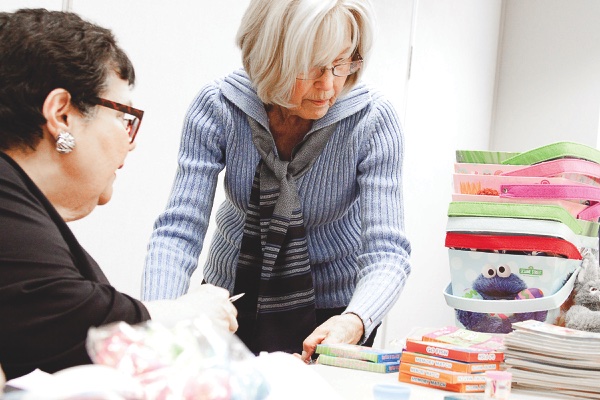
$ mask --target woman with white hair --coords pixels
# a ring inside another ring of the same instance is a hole
[[[251,0],[238,31],[237,42],[242,51],[244,68],[204,87],[190,106],[184,124],[179,156],[179,166],[167,209],[158,217],[150,240],[143,281],[143,295],[146,300],[178,297],[188,290],[191,275],[196,268],[208,225],[219,173],[224,169],[226,198],[216,214],[217,227],[203,271],[205,282],[228,289],[231,294],[246,293],[238,302],[238,335],[252,351],[281,351],[300,353],[306,362],[320,343],[349,343],[372,344],[377,328],[398,297],[410,272],[410,245],[404,233],[402,187],[403,138],[400,124],[392,105],[379,93],[359,83],[363,65],[367,63],[373,39],[373,10],[369,0]]]

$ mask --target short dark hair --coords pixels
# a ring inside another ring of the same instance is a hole
[[[105,88],[108,76],[113,71],[122,79],[128,81],[131,86],[135,83],[135,74],[133,66],[127,55],[118,45],[111,31],[84,20],[76,14],[68,12],[50,11],[43,9],[22,9],[12,13],[0,13],[0,150],[26,146],[35,148],[42,136],[42,127],[46,120],[42,113],[42,106],[49,93],[56,88],[62,88],[70,92],[72,104],[85,115],[90,113],[93,99],[99,96]]]

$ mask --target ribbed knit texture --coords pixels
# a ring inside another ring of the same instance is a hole
[[[346,311],[359,315],[365,326],[365,338],[369,335],[397,300],[410,272],[410,245],[404,233],[402,190],[402,172],[403,138],[398,118],[391,104],[377,93],[360,84],[333,105],[326,115],[313,123],[312,131],[339,121],[337,129],[311,169],[297,181],[299,196],[302,204],[315,289],[317,308],[347,307]],[[190,106],[185,120],[179,154],[179,166],[166,210],[158,217],[148,248],[143,279],[142,295],[145,300],[176,298],[188,290],[191,275],[196,268],[207,229],[219,173],[226,167],[224,184],[226,199],[217,211],[216,220],[217,225],[203,272],[205,280],[212,284],[233,290],[235,270],[252,182],[259,155],[254,146],[246,113],[269,130],[267,115],[246,74],[240,70],[221,80],[205,86]]]

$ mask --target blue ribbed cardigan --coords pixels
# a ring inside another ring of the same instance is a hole
[[[333,105],[325,116],[314,122],[310,133],[330,124],[338,123],[337,129],[311,169],[296,182],[303,210],[315,290],[317,308],[347,307],[345,312],[355,313],[363,320],[366,338],[380,322],[396,301],[410,272],[410,245],[404,231],[402,188],[403,137],[398,117],[391,104],[379,94],[359,84]],[[157,219],[149,242],[142,284],[143,299],[150,300],[179,297],[189,289],[190,277],[196,268],[209,222],[219,173],[225,168],[224,188],[226,199],[219,207],[215,219],[217,224],[203,273],[207,282],[233,291],[237,260],[251,187],[259,155],[253,143],[247,115],[269,130],[268,116],[245,71],[239,70],[204,87],[193,101],[186,115],[179,152],[178,168],[166,210]]]

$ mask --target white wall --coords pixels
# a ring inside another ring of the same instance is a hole
[[[100,264],[110,280],[118,289],[139,298],[143,265],[147,244],[155,218],[165,207],[175,173],[181,125],[188,106],[203,84],[220,77],[242,66],[235,42],[236,30],[248,0],[223,0],[211,3],[191,1],[178,2],[178,8],[160,0],[108,0],[100,2],[73,0],[73,10],[102,25],[112,29],[136,67],[137,80],[134,92],[134,105],[146,111],[137,139],[137,148],[128,156],[123,169],[118,172],[113,198],[109,204],[98,208],[86,218],[70,224],[82,244]]]
[[[405,177],[404,192],[406,214],[406,229],[413,246],[412,259],[413,271],[402,296],[388,317],[384,343],[404,336],[415,326],[435,327],[454,323],[454,313],[445,303],[441,292],[449,282],[448,256],[444,243],[448,204],[451,199],[451,177],[456,148],[487,148],[492,114],[498,37],[501,11],[501,0],[490,1],[470,0],[453,1],[441,0],[419,0],[413,49],[412,72],[409,82],[405,125],[406,137]]]
[[[499,67],[496,112],[491,148],[497,150],[522,151],[557,141],[573,141],[592,146],[597,145],[600,103],[600,1],[593,0],[506,0],[504,29]]]
[[[62,10],[62,0],[3,0],[0,4],[0,11],[13,11],[20,8],[37,8],[42,7],[51,10]]]

